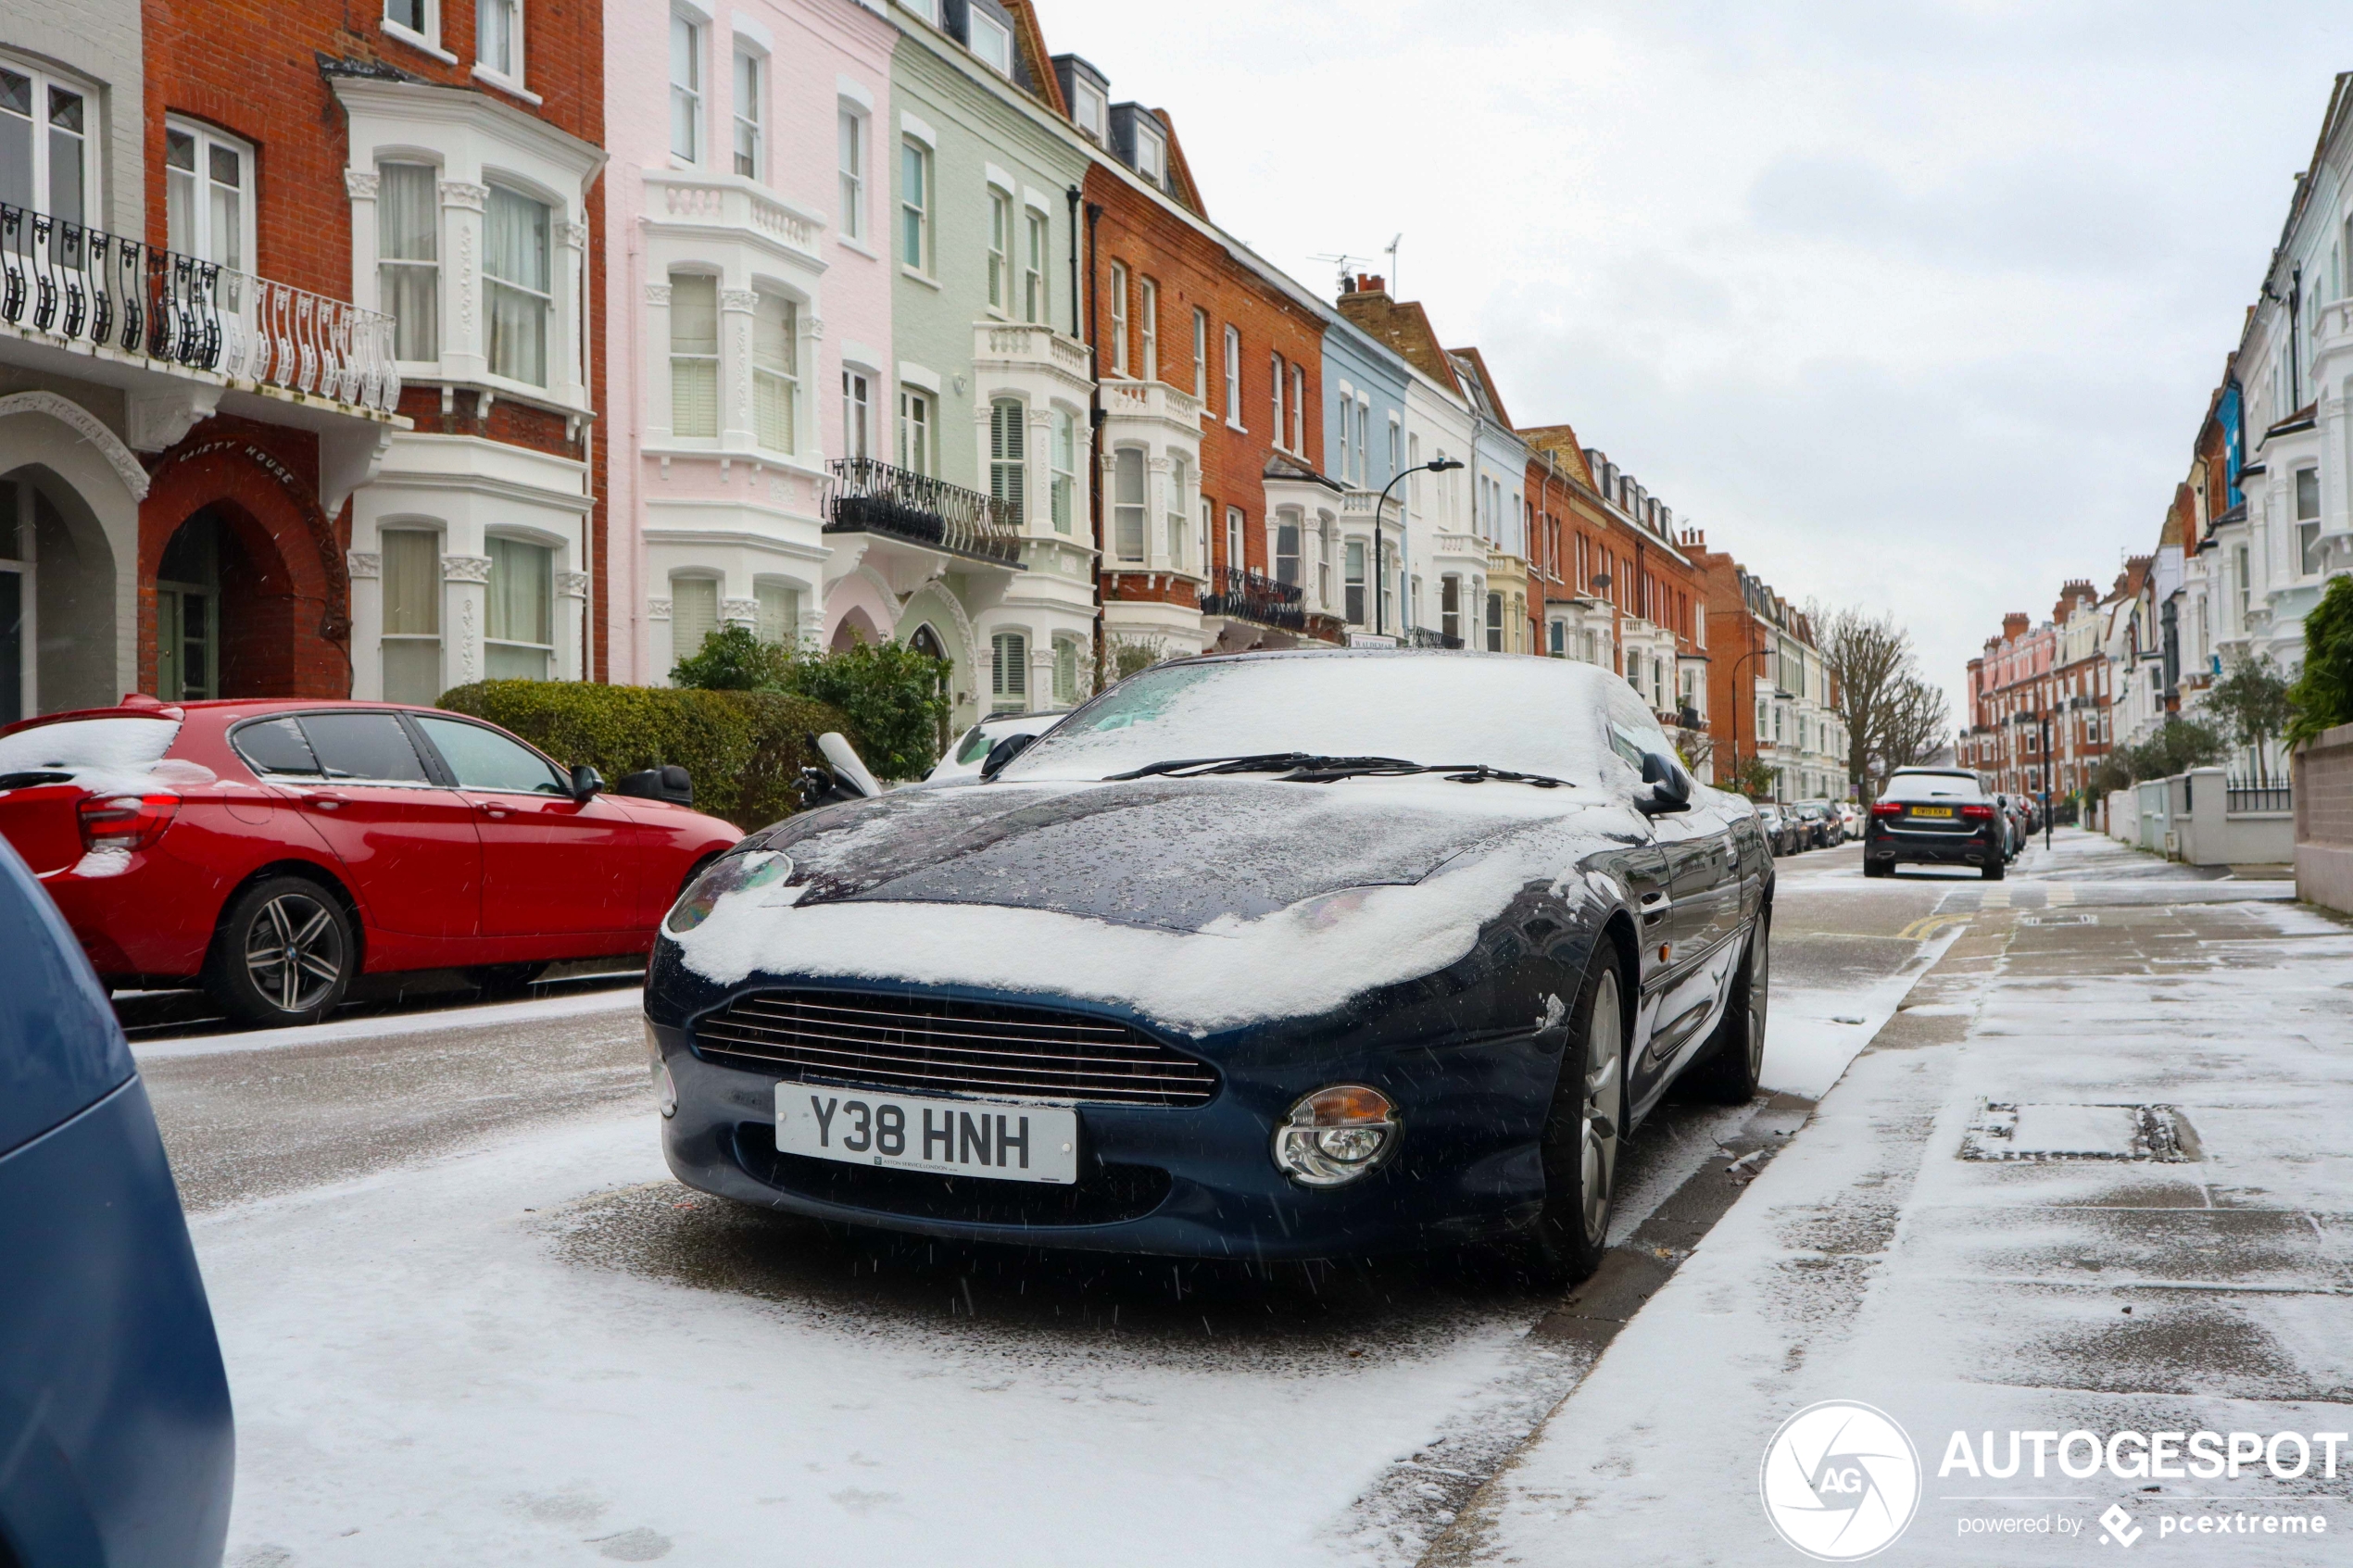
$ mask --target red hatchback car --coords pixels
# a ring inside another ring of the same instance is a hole
[[[741,836],[734,826],[669,799],[609,796],[591,769],[570,772],[507,732],[457,714],[360,702],[228,700],[167,705],[135,695],[117,708],[48,715],[0,730],[0,829],[59,906],[100,974],[112,987],[199,983],[237,1019],[271,1025],[324,1017],[359,973],[455,968],[492,989],[519,985],[551,961],[646,952],[660,920],[700,865]]]

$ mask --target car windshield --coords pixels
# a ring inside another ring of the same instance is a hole
[[[0,775],[57,768],[100,768],[136,771],[150,768],[166,755],[181,726],[177,720],[123,717],[105,717],[57,721],[0,737]]]
[[[1567,660],[1514,659],[1452,652],[1366,652],[1174,663],[1131,677],[1063,721],[1004,771],[1003,779],[1097,779],[1182,759],[1293,753],[1339,758],[1390,757],[1417,763],[1483,764],[1588,784],[1599,783],[1608,747],[1604,736],[1609,677],[1596,668]]]

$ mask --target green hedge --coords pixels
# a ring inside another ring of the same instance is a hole
[[[442,694],[440,707],[489,721],[532,742],[563,764],[590,763],[610,783],[630,772],[671,763],[688,769],[698,809],[750,831],[791,814],[799,806],[795,788],[802,768],[814,761],[808,737],[837,729],[858,739],[838,711],[800,696],[761,692],[650,688],[580,683],[502,680],[460,686]]]

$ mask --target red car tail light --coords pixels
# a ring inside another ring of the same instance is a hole
[[[1981,805],[1965,805],[1960,808],[1961,818],[1980,820],[1989,819],[1994,814],[1993,806]]]
[[[1881,801],[1873,804],[1870,809],[1872,816],[1882,818],[1900,816],[1906,809],[1901,803],[1890,801]]]
[[[85,848],[141,849],[154,844],[175,817],[182,797],[172,793],[150,793],[142,795],[93,796],[81,801],[77,809],[79,828]]]

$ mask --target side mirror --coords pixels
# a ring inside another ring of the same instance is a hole
[[[1009,736],[996,744],[984,760],[979,775],[984,782],[993,780],[1007,766],[1039,738],[1034,734],[1022,734]]]
[[[883,792],[882,785],[867,769],[845,736],[837,732],[828,732],[816,737],[815,748],[833,771],[839,785],[867,798],[878,797]]]
[[[1655,751],[1644,752],[1642,773],[1645,788],[1636,796],[1635,805],[1646,815],[1671,814],[1690,810],[1691,781],[1673,759]]]
[[[571,771],[570,780],[572,796],[575,802],[584,803],[605,789],[605,784],[599,772],[592,766],[585,764],[576,764]]]

